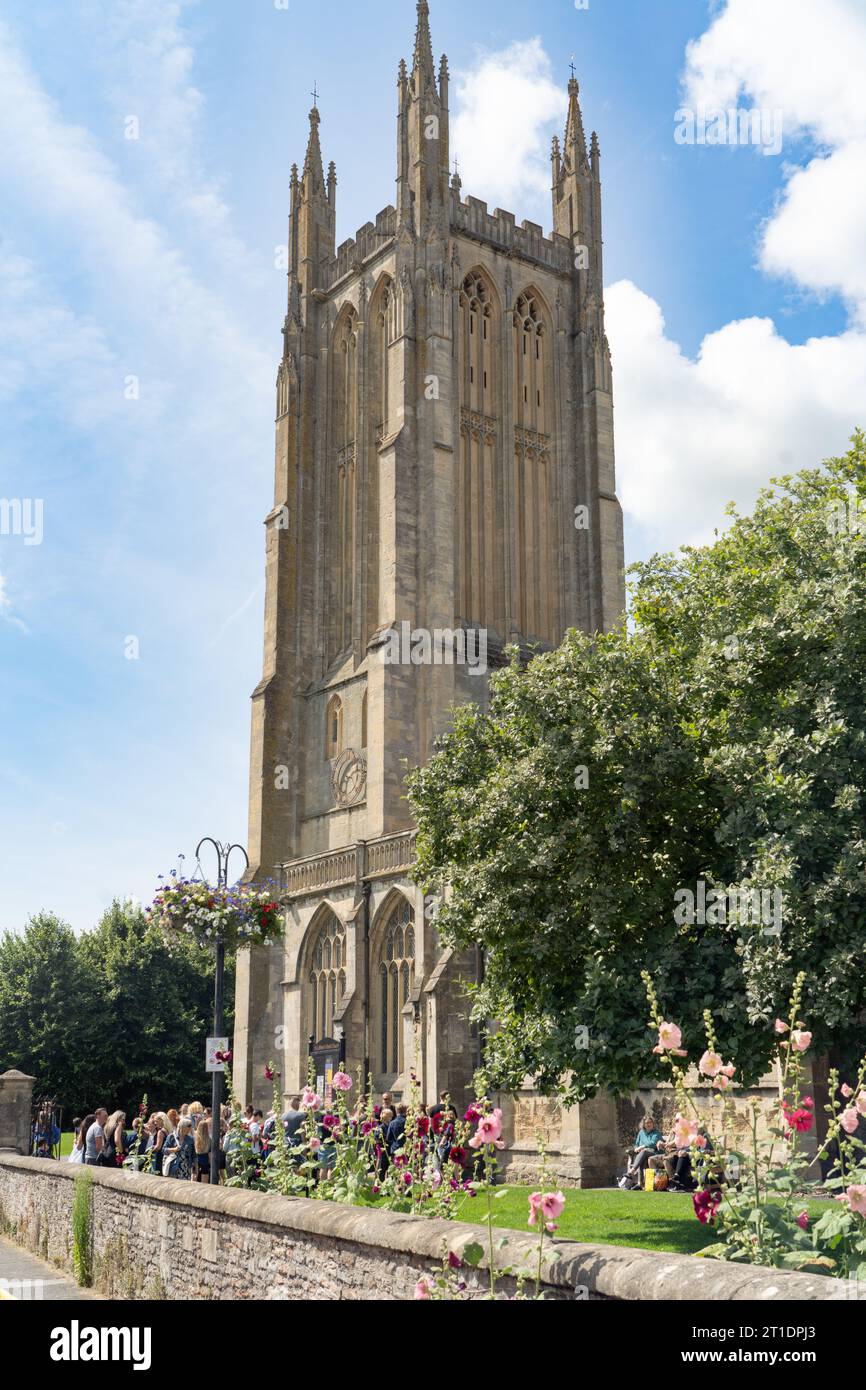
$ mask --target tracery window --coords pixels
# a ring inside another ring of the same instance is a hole
[[[415,948],[414,915],[411,906],[401,897],[395,904],[386,923],[379,954],[380,1028],[380,1069],[384,1074],[397,1075],[403,1071],[404,1059],[402,1019],[402,1010],[409,998],[414,980]]]
[[[309,983],[310,1030],[316,1042],[333,1036],[335,1011],[346,990],[346,938],[344,924],[330,911],[319,928],[313,952]]]

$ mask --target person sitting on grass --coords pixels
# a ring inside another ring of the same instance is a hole
[[[643,1181],[643,1172],[650,1157],[664,1149],[664,1140],[662,1134],[656,1127],[652,1115],[647,1113],[644,1117],[634,1145],[627,1151],[628,1163],[626,1173],[619,1183],[620,1188],[624,1190],[641,1186]]]

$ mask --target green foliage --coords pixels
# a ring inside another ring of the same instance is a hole
[[[209,952],[181,940],[169,948],[156,927],[146,923],[143,912],[129,903],[114,902],[94,930],[77,938],[70,927],[51,914],[38,914],[18,933],[6,932],[0,940],[0,1062],[35,1075],[35,1092],[59,1095],[67,1119],[103,1104],[110,1110],[118,1106],[131,1112],[145,1091],[159,1108],[201,1096],[205,1083],[203,1052],[212,1021],[213,957]],[[233,998],[233,965],[227,960],[226,999]]]
[[[73,1263],[76,1280],[80,1286],[89,1287],[93,1282],[92,1215],[92,1175],[89,1168],[83,1167],[75,1176],[72,1213]]]
[[[693,1031],[712,1006],[724,1052],[737,1056],[741,1079],[756,1080],[773,1052],[772,1021],[801,969],[808,970],[803,1006],[812,1020],[817,1050],[852,1047],[866,1000],[863,798],[866,774],[866,525],[866,437],[857,433],[849,454],[816,470],[780,480],[714,544],[656,558],[634,569],[631,627],[594,637],[570,632],[559,650],[493,676],[489,708],[462,707],[427,766],[411,775],[408,789],[418,824],[418,877],[428,891],[445,894],[436,923],[444,946],[483,948],[487,975],[473,1002],[475,1019],[499,1021],[488,1038],[481,1087],[517,1088],[528,1073],[570,1103],[604,1087],[628,1091],[645,1072],[646,1038],[640,970],[652,972],[665,1013]],[[678,924],[674,917],[677,890],[696,888],[701,879],[711,888],[779,888],[784,916],[778,936],[732,922]]]

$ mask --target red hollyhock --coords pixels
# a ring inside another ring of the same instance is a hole
[[[693,1203],[696,1216],[702,1224],[713,1224],[718,1207],[722,1201],[719,1193],[715,1193],[705,1190],[694,1192]]]
[[[417,1119],[417,1130],[420,1136],[425,1136],[428,1134],[430,1127],[430,1119],[425,1116],[419,1116]]]
[[[449,1156],[450,1161],[459,1166],[463,1166],[466,1161],[466,1149],[460,1146],[453,1146],[450,1151]]]

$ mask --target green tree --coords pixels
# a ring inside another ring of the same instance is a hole
[[[115,901],[94,930],[80,938],[80,957],[88,976],[98,983],[102,1046],[90,1079],[93,1095],[106,1097],[129,1111],[146,1092],[155,1106],[174,1106],[184,1100],[205,1099],[209,1080],[204,1071],[205,1041],[212,1028],[214,958],[210,953],[180,939],[169,946],[156,926],[147,922],[141,907]],[[230,1005],[233,995],[233,964],[227,962],[226,999]],[[232,1028],[230,1011],[226,1027]]]
[[[98,997],[96,983],[82,966],[78,941],[71,927],[49,912],[31,917],[21,933],[6,932],[0,940],[0,1070],[12,1066],[35,1076],[34,1094],[59,1094],[68,1115],[86,1105],[88,1073],[99,1045],[96,1021]]]
[[[764,1069],[772,1050],[772,1023],[801,968],[808,971],[804,1002],[819,1047],[854,1045],[866,1005],[863,789],[866,785],[866,515],[866,440],[858,432],[846,457],[775,484],[713,544],[635,566],[630,627],[593,638],[571,632],[559,650],[501,671],[492,680],[489,708],[463,707],[428,765],[409,777],[410,796],[419,823],[418,874],[430,891],[449,891],[436,921],[444,944],[461,948],[477,942],[484,951],[487,975],[475,999],[475,1017],[498,1020],[487,1041],[486,1070],[492,1083],[515,1088],[527,1073],[573,1100],[604,1086],[630,1088],[645,1072],[648,1038],[640,970],[652,971],[663,1009],[697,1038],[704,1007],[716,1014],[720,1042],[748,1080]],[[779,889],[782,924],[675,920],[676,895],[704,881],[710,890]]]

